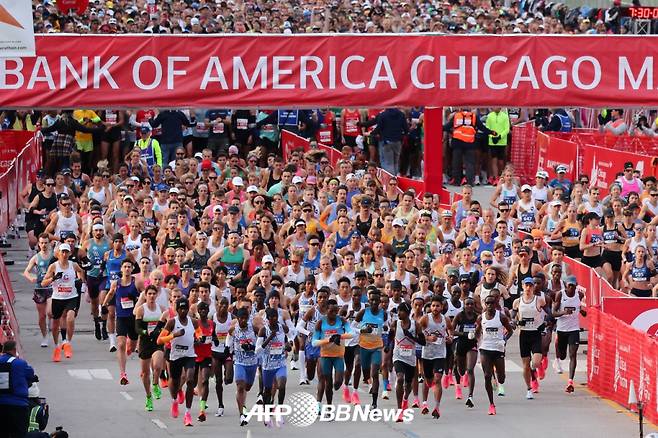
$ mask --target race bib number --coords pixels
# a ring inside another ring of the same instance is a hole
[[[176,351],[181,352],[185,352],[187,351],[189,347],[184,345],[177,345],[174,347]]]
[[[226,339],[228,334],[228,332],[219,332],[216,334],[219,341],[219,344],[225,344]]]
[[[115,124],[117,121],[117,114],[113,111],[106,111],[106,122],[111,124]]]
[[[493,335],[498,333],[498,328],[496,327],[487,327],[485,330],[488,334]]]
[[[220,134],[224,133],[225,127],[223,122],[215,122],[213,125],[213,131],[216,133],[220,133]]]
[[[147,332],[149,335],[152,334],[156,327],[158,323],[158,321],[149,321],[147,324]]]
[[[270,347],[270,355],[278,356],[283,354],[284,348],[283,343],[279,342],[275,342],[277,343],[272,343]]]
[[[246,130],[248,127],[248,119],[239,118],[236,120],[237,124],[237,129],[244,130]]]
[[[415,350],[413,347],[403,346],[401,347],[399,347],[399,353],[401,357],[410,357],[414,355],[415,354]]]
[[[463,329],[464,332],[467,333],[474,333],[476,329],[474,325],[470,325],[466,326],[466,324]]]
[[[198,133],[204,133],[208,132],[208,129],[205,123],[197,123],[196,128]]]
[[[122,299],[121,297],[121,305],[122,309],[130,309],[134,307],[134,302],[131,298],[127,297],[123,297]]]
[[[529,329],[535,328],[535,322],[534,318],[524,318],[522,319],[523,323],[523,326]]]

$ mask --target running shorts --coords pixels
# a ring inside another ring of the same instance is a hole
[[[622,255],[621,251],[614,251],[604,250],[602,255],[603,259],[603,263],[610,263],[612,270],[617,272],[621,270],[622,262]]]
[[[100,293],[101,286],[105,281],[105,277],[97,277],[87,276],[87,283],[88,291],[90,298],[94,299],[98,297]]]
[[[578,346],[580,342],[580,333],[577,329],[576,331],[563,332],[557,331],[557,349],[558,357],[563,361],[566,357],[567,353],[567,349],[569,345],[574,345]]]
[[[195,357],[182,357],[180,358],[169,362],[170,366],[169,367],[170,374],[170,378],[175,379],[180,379],[184,368],[186,370],[194,369],[195,365]]]
[[[332,376],[332,370],[335,370],[337,372],[344,372],[345,366],[344,359],[343,355],[339,357],[320,357],[320,366],[323,375],[328,376]]]
[[[116,317],[116,332],[117,336],[122,336],[127,337],[132,340],[138,340],[138,335],[135,328],[135,316],[130,316],[128,317]]]
[[[404,362],[400,361],[394,361],[393,365],[395,370],[398,375],[404,375],[404,380],[407,385],[409,385],[412,383],[415,376],[416,368]]]
[[[35,288],[33,296],[33,301],[37,304],[42,304],[46,303],[48,298],[52,297],[52,288],[48,287],[47,288],[39,287],[40,288]]]
[[[64,313],[72,310],[77,314],[79,307],[79,301],[78,297],[71,298],[62,300],[58,299],[52,299],[51,310],[53,320],[61,318]]]
[[[480,349],[479,351],[481,356],[487,357],[488,358],[492,361],[498,360],[500,358],[504,358],[505,356],[505,352],[501,351],[493,350]]]
[[[362,347],[359,347],[360,349],[359,353],[361,362],[361,367],[365,370],[369,370],[372,365],[380,366],[382,362],[382,352],[381,348],[371,349],[366,349]]]
[[[258,366],[256,365],[252,365],[244,366],[246,365],[234,364],[234,379],[236,382],[243,381],[249,385],[253,384]]]
[[[428,382],[434,380],[434,375],[438,374],[442,374],[445,372],[446,364],[446,358],[436,358],[434,359],[422,359],[423,367],[423,373],[425,378]]]
[[[315,347],[307,340],[304,347],[306,360],[315,360],[319,358],[320,356],[320,347]]]
[[[262,369],[263,383],[264,388],[271,388],[273,385],[275,380],[287,378],[287,366],[283,366],[275,369],[267,370]]]
[[[596,268],[599,267],[603,265],[603,258],[599,255],[595,256],[582,256],[581,261],[584,264],[592,268]]]
[[[155,342],[151,340],[150,336],[139,336],[139,358],[143,360],[147,360],[151,358],[154,353],[158,351],[163,351],[163,346],[159,345]]]
[[[541,346],[541,332],[538,330],[521,330],[519,337],[519,343],[520,355],[522,358],[529,357],[533,354],[541,354],[542,351]]]

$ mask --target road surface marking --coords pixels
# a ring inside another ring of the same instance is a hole
[[[167,429],[167,427],[161,420],[157,419],[152,419],[151,421],[157,426],[161,429]]]
[[[70,369],[69,368],[68,373],[71,377],[82,380],[91,380],[93,379],[88,369]]]
[[[112,380],[112,376],[108,369],[90,369],[89,372],[93,378],[103,380]]]
[[[134,400],[133,399],[133,397],[131,395],[124,391],[121,391],[120,394],[128,401]]]

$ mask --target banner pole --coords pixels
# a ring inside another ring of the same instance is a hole
[[[426,107],[424,113],[424,154],[423,158],[424,162],[424,172],[425,192],[442,195],[443,171],[443,107]],[[448,203],[450,199],[441,199],[441,202]]]

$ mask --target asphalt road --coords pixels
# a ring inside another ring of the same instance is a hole
[[[565,394],[566,376],[555,374],[550,367],[539,393],[534,400],[526,401],[516,337],[510,340],[507,356],[507,371],[506,396],[496,399],[498,416],[487,416],[487,402],[479,364],[476,370],[475,409],[467,409],[463,400],[455,400],[453,388],[446,390],[441,408],[442,417],[437,421],[416,411],[413,421],[405,424],[352,422],[316,423],[305,429],[286,424],[280,428],[269,429],[254,420],[247,427],[240,427],[234,396],[235,386],[225,389],[226,414],[221,418],[212,417],[217,405],[211,383],[208,422],[197,423],[198,401],[193,404],[194,427],[183,427],[182,412],[178,419],[170,418],[168,397],[155,401],[155,410],[149,413],[144,411],[144,392],[139,379],[139,360],[133,355],[128,362],[128,376],[131,382],[128,386],[120,386],[118,368],[114,354],[107,352],[108,344],[97,341],[93,336],[89,305],[84,303],[77,321],[73,357],[54,364],[50,359],[52,349],[39,347],[40,339],[31,287],[20,275],[27,261],[25,239],[9,241],[14,244],[7,255],[17,263],[8,267],[16,296],[15,309],[21,325],[21,339],[25,356],[40,377],[41,395],[47,397],[51,410],[49,431],[62,424],[72,437],[145,437],[168,436],[225,437],[258,437],[271,436],[333,438],[346,435],[417,438],[435,436],[439,432],[441,437],[556,437],[588,437],[593,436],[638,437],[637,418],[618,406],[601,399],[586,389],[586,365],[585,346],[581,347],[575,394]],[[300,391],[310,392],[315,387],[298,387],[298,371],[291,371],[289,375],[288,394]],[[476,198],[489,196],[490,188],[476,188]],[[394,401],[380,402],[382,408],[394,408]],[[256,392],[249,393],[248,404],[255,403]],[[644,434],[658,431],[646,425]],[[366,387],[360,397],[364,403],[367,399]],[[340,393],[336,393],[335,401],[341,400]]]

